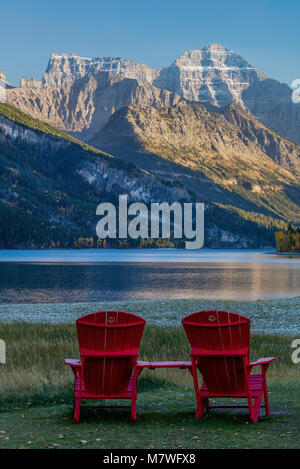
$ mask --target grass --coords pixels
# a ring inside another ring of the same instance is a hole
[[[0,448],[152,448],[225,448],[229,447],[250,448],[290,448],[299,447],[300,417],[300,366],[291,363],[291,337],[256,334],[252,335],[252,359],[275,354],[277,361],[271,365],[268,373],[272,416],[268,420],[262,416],[258,424],[250,425],[247,413],[242,410],[215,410],[201,421],[194,418],[195,402],[191,377],[187,371],[170,369],[151,371],[145,370],[139,381],[137,425],[129,423],[129,409],[99,409],[92,400],[83,409],[80,425],[72,425],[72,375],[70,369],[64,366],[64,357],[78,357],[78,350],[75,326],[71,324],[13,323],[0,323],[0,337],[6,341],[7,353],[7,364],[1,366],[0,411]],[[188,359],[189,347],[183,329],[150,325],[146,328],[140,350],[140,358],[147,360],[177,360]]]

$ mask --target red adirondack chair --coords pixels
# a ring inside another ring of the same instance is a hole
[[[77,330],[81,360],[66,359],[65,364],[70,365],[74,374],[74,422],[79,423],[81,399],[131,399],[131,419],[134,423],[136,418],[137,380],[138,374],[136,364],[138,355],[138,351],[145,324],[143,319],[133,314],[120,311],[102,311],[83,316],[76,321]]]
[[[265,407],[266,415],[269,415],[269,405],[266,375],[268,366],[276,357],[262,358],[254,362],[249,363],[250,329],[250,319],[232,312],[211,310],[196,312],[183,319],[182,323],[192,348],[191,350],[192,370],[197,405],[196,418],[201,417],[209,408],[224,407],[249,407],[250,420],[254,423],[258,421],[261,407]],[[247,405],[210,405],[209,398],[245,398],[249,401]],[[200,390],[198,384],[197,369],[202,373],[203,381]],[[261,365],[261,374],[251,374],[252,368]],[[261,406],[263,394],[265,405]]]

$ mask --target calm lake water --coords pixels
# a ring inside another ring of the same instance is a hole
[[[204,299],[227,300],[248,300],[286,298],[300,296],[300,256],[279,256],[272,251],[224,250],[206,250],[193,251],[169,250],[0,250],[0,304],[53,303],[74,303],[160,299]]]

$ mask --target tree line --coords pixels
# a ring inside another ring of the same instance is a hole
[[[276,248],[278,252],[300,252],[300,227],[294,227],[289,223],[287,231],[280,231],[275,233]]]

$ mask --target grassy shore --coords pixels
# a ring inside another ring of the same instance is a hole
[[[274,355],[278,360],[269,369],[270,396],[272,416],[266,420],[263,416],[257,425],[250,424],[247,414],[243,410],[227,411],[216,410],[202,420],[194,419],[195,401],[191,377],[186,370],[168,370],[144,371],[139,381],[138,408],[138,418],[136,426],[129,423],[129,410],[109,409],[96,409],[95,402],[83,409],[80,425],[72,425],[72,375],[70,369],[64,366],[64,357],[78,357],[77,335],[74,324],[0,323],[0,338],[6,341],[8,363],[0,367],[0,448],[57,448],[133,448],[172,448],[281,447],[285,448],[300,447],[300,366],[291,363],[291,337],[267,334],[253,334],[251,347],[252,359]],[[146,360],[178,360],[189,359],[189,345],[181,328],[150,325],[146,328],[140,350],[140,358]]]

